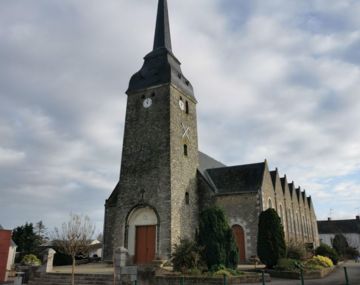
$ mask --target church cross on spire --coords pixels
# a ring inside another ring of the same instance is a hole
[[[159,0],[158,4],[158,8],[155,33],[153,50],[155,50],[161,48],[165,48],[169,51],[172,51],[169,20],[167,0]]]

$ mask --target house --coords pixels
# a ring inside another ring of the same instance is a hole
[[[330,219],[322,221],[318,221],[318,226],[320,241],[330,246],[331,246],[334,238],[336,234],[342,234],[347,240],[349,246],[353,247],[360,251],[360,217],[358,216],[354,219],[338,220],[334,220]]]
[[[16,250],[17,246],[12,239],[12,231],[10,230],[5,230],[0,224],[0,282],[7,281],[9,271],[13,268],[15,261]]]

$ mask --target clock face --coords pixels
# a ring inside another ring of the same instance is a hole
[[[150,98],[146,98],[143,102],[143,107],[145,108],[149,108],[152,104],[152,99]]]
[[[179,106],[182,111],[186,110],[185,109],[185,106],[183,101],[181,100],[179,100]]]

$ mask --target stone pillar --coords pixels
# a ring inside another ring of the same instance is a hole
[[[46,270],[47,273],[53,271],[53,266],[54,256],[56,253],[56,251],[55,250],[50,248],[51,249],[48,249],[47,253]]]
[[[45,251],[43,258],[43,265],[39,268],[38,272],[46,273],[54,271],[53,270],[53,264],[54,256],[56,252],[56,251],[50,248]]]
[[[128,259],[128,251],[126,248],[122,247],[115,249],[114,258],[114,269],[115,279],[117,284],[122,284],[120,283],[121,279],[121,268],[125,267],[127,265]]]

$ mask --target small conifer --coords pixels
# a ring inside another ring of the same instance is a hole
[[[280,217],[278,215],[274,209],[270,208],[260,214],[259,220],[258,233],[257,248],[258,256],[262,262],[269,268],[273,268],[277,263],[279,259],[285,257],[286,253],[286,248],[284,236],[284,232]]]
[[[200,214],[200,218],[198,238],[199,245],[204,248],[203,257],[209,269],[214,268],[221,265],[225,265],[226,267],[235,268],[238,262],[238,252],[231,228],[230,228],[226,217],[222,209],[218,207],[212,207],[205,210]]]

